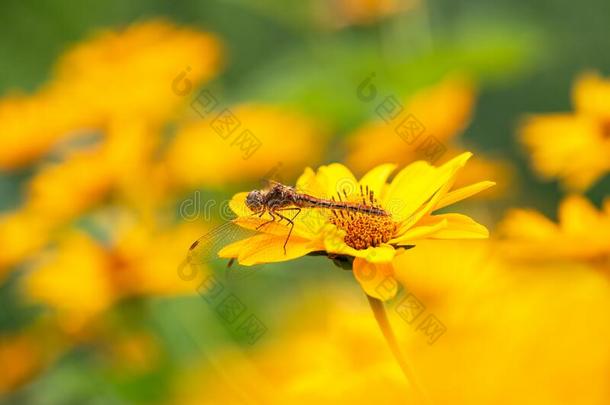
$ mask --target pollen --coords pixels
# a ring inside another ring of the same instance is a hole
[[[377,215],[367,212],[367,208],[381,208],[371,191],[367,189],[365,194],[361,188],[359,202],[364,208],[362,212],[357,212],[341,210],[333,210],[330,222],[346,232],[344,242],[349,246],[358,250],[363,250],[369,247],[375,247],[387,242],[393,237],[396,230],[396,224],[389,215]],[[342,200],[340,194],[338,199]]]

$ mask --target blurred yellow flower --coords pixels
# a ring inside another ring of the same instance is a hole
[[[145,221],[130,217],[99,224],[109,228],[111,242],[106,246],[82,232],[72,231],[61,238],[57,247],[44,255],[28,273],[25,282],[25,291],[32,301],[45,304],[54,310],[61,328],[69,332],[78,332],[89,322],[123,297],[139,295],[161,295],[192,294],[196,293],[196,281],[186,282],[176,274],[175,266],[183,257],[185,245],[203,232],[201,226],[190,223],[180,224],[174,227],[154,228]]]
[[[374,23],[386,17],[410,10],[416,7],[420,4],[420,0],[336,0],[329,2],[322,2],[331,8],[331,13],[332,19],[328,22],[334,26],[355,25],[366,25]],[[323,15],[327,16],[327,12]]]
[[[98,150],[77,153],[60,163],[47,164],[30,180],[25,207],[44,216],[52,223],[60,223],[82,213],[104,197],[112,187],[112,175],[103,154]]]
[[[512,209],[500,225],[500,231],[507,239],[507,250],[513,257],[538,260],[559,259],[568,259],[604,265],[610,269],[610,200],[606,199],[600,211],[583,196],[573,195],[564,199],[559,206],[558,223],[553,222],[535,210]]]
[[[293,326],[291,333],[284,333],[276,344],[268,345],[247,356],[226,349],[215,351],[213,360],[218,369],[203,367],[180,378],[174,403],[183,405],[192,404],[247,403],[284,404],[318,403],[322,404],[401,403],[410,398],[404,377],[381,339],[369,311],[355,297],[335,290],[335,300],[327,302],[318,301],[308,302],[309,307],[324,306],[328,311],[314,314],[304,307],[299,309],[294,319],[299,319],[299,324]]]
[[[149,167],[151,156],[157,141],[156,131],[144,122],[127,120],[112,120],[107,129],[108,134],[101,142],[83,149],[69,152],[61,162],[42,165],[41,169],[29,180],[23,205],[15,211],[0,217],[0,240],[5,248],[0,253],[0,270],[19,263],[42,247],[57,228],[76,217],[85,213],[103,201],[115,190],[118,194],[129,193],[134,184],[141,184],[141,179],[148,178],[150,188],[154,185],[156,191],[163,191],[163,181],[157,181]],[[141,204],[146,200],[146,193],[140,193],[135,201]]]
[[[132,25],[121,31],[106,30],[68,50],[56,64],[54,78],[32,96],[12,96],[0,101],[0,168],[8,169],[26,165],[45,155],[60,141],[80,136],[91,131],[102,131],[115,117],[129,117],[133,119],[142,119],[158,125],[165,123],[179,106],[187,102],[182,92],[190,89],[209,79],[219,71],[222,61],[222,48],[218,39],[212,35],[188,28],[181,28],[164,21],[151,21]],[[183,81],[190,88],[176,90],[174,82],[182,73],[186,74]]]
[[[372,297],[387,300],[395,295],[398,287],[393,275],[392,263],[395,257],[405,252],[403,247],[410,247],[423,239],[458,239],[485,238],[489,235],[487,229],[466,216],[455,213],[432,215],[434,211],[469,197],[493,185],[489,180],[451,191],[459,170],[465,165],[471,154],[465,153],[437,168],[423,161],[416,162],[401,170],[388,185],[386,181],[397,166],[391,164],[381,165],[371,170],[358,182],[350,171],[344,165],[334,164],[320,167],[316,173],[308,168],[298,180],[296,186],[297,190],[315,197],[329,199],[334,196],[385,211],[388,215],[375,215],[364,212],[344,212],[340,210],[331,210],[332,216],[314,208],[303,208],[304,212],[295,218],[292,236],[287,240],[288,227],[275,222],[262,226],[273,218],[267,213],[263,216],[252,213],[246,204],[247,193],[240,193],[234,196],[231,202],[231,209],[239,216],[233,221],[240,226],[248,229],[261,230],[259,234],[224,247],[218,254],[225,258],[235,258],[244,265],[291,260],[315,252],[325,252],[329,257],[344,256],[353,260],[353,273],[367,294]]]
[[[128,120],[114,120],[109,124],[106,137],[101,143],[84,150],[76,151],[70,154],[61,162],[44,165],[40,171],[34,175],[30,181],[25,207],[44,216],[55,223],[60,223],[81,214],[101,201],[115,187],[137,175],[139,179],[146,176],[144,172],[158,139],[156,130],[143,121],[134,121]]]
[[[0,368],[0,394],[4,394],[13,390],[29,380],[42,366],[42,362],[39,343],[33,337],[23,333],[18,335],[0,336],[0,364],[3,364]]]
[[[394,264],[396,276],[408,292],[412,292],[427,304],[435,306],[444,303],[457,303],[469,297],[469,293],[476,292],[494,285],[498,286],[498,281],[495,277],[498,260],[497,247],[488,240],[427,240],[420,242],[416,248],[396,258]],[[444,265],[451,260],[459,261],[459,263]],[[439,255],[440,250],[443,254]]]
[[[202,185],[219,187],[223,185],[277,175],[285,178],[296,174],[298,169],[308,162],[315,161],[320,158],[325,140],[324,132],[318,124],[302,115],[280,107],[250,104],[239,105],[229,109],[239,122],[238,126],[229,128],[218,122],[215,117],[188,123],[179,130],[167,151],[166,164],[170,177],[179,185],[190,187]]]
[[[208,80],[218,72],[221,67],[223,52],[220,42],[215,36],[190,28],[180,27],[160,19],[132,25],[120,31],[104,30],[70,50],[59,60],[55,70],[55,80],[63,86],[67,87],[71,97],[105,117],[120,115],[133,115],[149,119],[153,122],[163,122],[168,119],[175,108],[186,101],[182,94],[176,94],[172,86],[174,79],[185,69],[192,86]]]
[[[103,248],[92,239],[83,233],[74,232],[60,241],[57,250],[41,260],[39,265],[35,267],[25,280],[25,293],[35,302],[45,303],[57,311],[61,326],[66,330],[73,332],[79,330],[93,316],[108,308],[116,298],[112,284],[107,275],[108,259]]]
[[[605,404],[610,400],[610,393],[607,388],[607,371],[610,366],[610,347],[607,343],[610,336],[610,287],[604,274],[578,264],[559,266],[553,261],[540,261],[529,266],[505,260],[501,250],[492,241],[424,241],[409,254],[402,255],[395,261],[397,278],[406,289],[403,299],[396,304],[396,313],[405,316],[405,321],[414,333],[426,332],[421,327],[429,313],[433,315],[444,325],[445,333],[432,345],[428,345],[425,338],[402,339],[404,349],[416,364],[420,378],[435,403],[466,403],[470,404],[513,403],[557,404],[564,403]]]
[[[206,231],[200,224],[187,222],[168,227],[153,226],[145,221],[137,221],[128,226],[121,226],[113,238],[113,247],[111,254],[114,261],[121,265],[113,270],[114,276],[122,279],[122,289],[124,295],[152,295],[159,296],[195,293],[197,280],[184,281],[176,272],[176,265],[184,258],[184,247]],[[205,267],[199,271],[207,272]],[[202,277],[206,275],[197,273]]]
[[[84,108],[80,103],[70,100],[53,89],[46,88],[31,96],[19,95],[8,96],[0,101],[0,164],[0,169],[7,170],[27,165],[44,155],[60,141],[80,136],[101,124],[100,119],[91,111]]]
[[[520,138],[531,154],[531,161],[535,170],[546,179],[558,179],[569,189],[577,191],[586,190],[610,170],[610,81],[592,73],[585,73],[576,80],[572,93],[574,113],[563,113],[535,115],[526,119],[520,130]]]
[[[461,134],[468,124],[473,114],[476,98],[476,89],[473,82],[460,75],[450,75],[437,84],[419,91],[405,101],[403,113],[390,123],[382,120],[369,123],[356,130],[347,140],[347,165],[353,168],[356,173],[363,173],[366,168],[386,162],[401,164],[408,164],[419,159],[444,162],[457,155],[463,149],[456,138]],[[501,186],[477,196],[476,198],[495,198],[503,196],[513,180],[512,166],[506,161],[496,158],[492,160],[482,155],[476,155],[462,171],[455,185],[469,184],[471,179],[494,178]]]
[[[0,250],[0,281],[5,276],[8,269],[19,263],[25,258],[31,255],[44,246],[47,241],[52,224],[43,216],[23,210],[18,211],[0,216],[0,246],[3,246]]]
[[[107,345],[106,349],[112,363],[113,367],[119,369],[123,372],[134,373],[141,373],[153,370],[159,361],[160,355],[160,349],[153,336],[143,332],[137,332],[132,334],[128,334],[120,333],[119,336],[110,335],[108,341],[103,342]]]
[[[373,122],[359,129],[349,137],[347,145],[348,153],[346,163],[356,171],[361,172],[372,166],[386,162],[401,164],[407,164],[424,157],[422,150],[418,150],[418,145],[427,137],[431,135],[446,148],[445,144],[459,134],[469,122],[473,112],[476,95],[473,83],[468,79],[457,76],[452,76],[445,79],[438,84],[414,94],[404,105],[404,120],[411,119],[416,127],[406,140],[397,133],[396,128],[398,123],[388,123],[381,121]]]

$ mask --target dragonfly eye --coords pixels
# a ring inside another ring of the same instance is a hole
[[[257,190],[255,190],[248,193],[247,197],[245,202],[247,207],[253,212],[260,212],[263,208],[264,204],[263,200],[263,196],[261,192]]]

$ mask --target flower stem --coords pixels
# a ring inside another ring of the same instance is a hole
[[[431,402],[425,394],[414,372],[407,362],[399,346],[392,328],[387,316],[385,307],[382,301],[367,294],[367,298],[370,306],[373,312],[378,325],[382,332],[386,341],[390,348],[395,358],[399,364],[407,380],[412,387],[418,403],[426,404],[430,404]]]

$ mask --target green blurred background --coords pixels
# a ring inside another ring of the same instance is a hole
[[[576,4],[568,0],[536,1],[429,1],[425,9],[384,23],[352,27],[336,31],[322,29],[310,3],[298,1],[155,1],[108,2],[26,1],[5,0],[0,7],[0,93],[15,89],[34,90],[47,78],[53,62],[65,49],[98,27],[117,27],[152,17],[164,16],[178,23],[193,25],[218,34],[227,45],[230,59],[226,70],[218,80],[228,100],[269,100],[295,104],[334,122],[340,129],[347,130],[357,125],[369,111],[353,95],[353,87],[371,72],[381,71],[388,92],[401,94],[434,81],[447,71],[462,70],[477,73],[483,82],[475,116],[464,137],[483,151],[493,151],[521,163],[520,178],[531,180],[521,152],[514,139],[514,130],[519,118],[526,113],[570,110],[570,85],[577,74],[588,69],[606,73],[610,67],[610,37],[606,34],[610,4],[601,0],[589,0]],[[533,192],[538,206],[551,216],[559,193],[555,185],[529,181],[526,188],[530,203]],[[0,181],[1,209],[15,207],[19,200],[19,177],[3,175]],[[606,179],[589,192],[597,202],[610,184]]]

